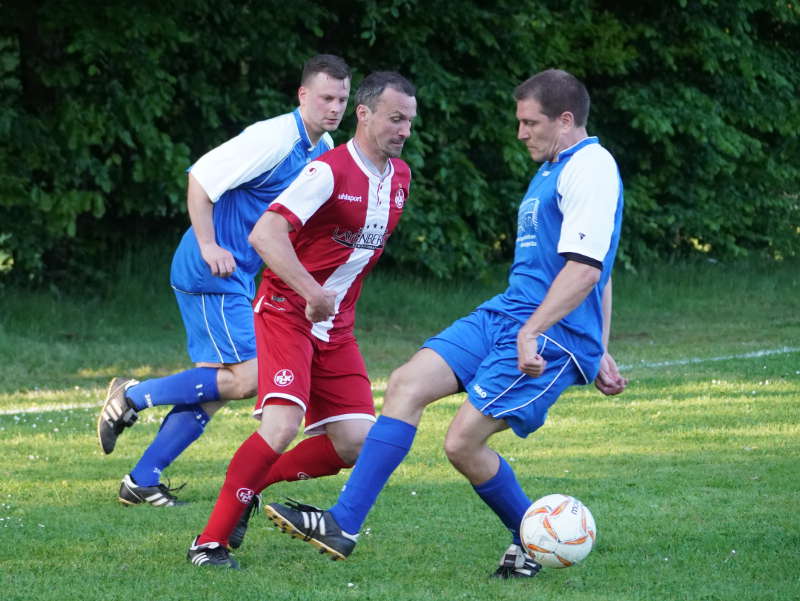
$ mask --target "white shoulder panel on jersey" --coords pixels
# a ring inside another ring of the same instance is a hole
[[[614,227],[615,215],[620,189],[618,168],[611,154],[599,144],[590,144],[578,150],[571,158],[560,174],[557,189],[559,196],[559,207],[562,211],[563,219],[558,247],[558,253],[576,253],[602,262],[609,249]]]
[[[314,214],[332,195],[334,186],[334,178],[332,170],[329,164],[321,161],[311,161],[296,178],[273,202],[282,205],[292,212],[304,225]]]
[[[300,137],[293,113],[288,113],[270,119],[254,123],[237,135],[204,155],[192,166],[191,172],[209,196],[212,202],[216,202],[223,193],[240,185],[277,166],[290,152]]]
[[[334,148],[334,144],[333,140],[331,136],[328,132],[324,132],[321,138],[319,143],[321,142],[325,144],[328,148],[328,149],[332,149]]]

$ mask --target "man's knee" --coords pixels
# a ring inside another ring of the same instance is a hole
[[[257,374],[257,367],[254,362],[249,361],[244,363],[228,366],[221,369],[218,376],[220,389],[224,396],[232,400],[246,399],[256,396],[257,392],[258,379]]]
[[[401,406],[410,407],[424,407],[423,396],[422,398],[423,387],[419,380],[415,375],[408,363],[392,371],[388,383],[384,403],[386,408]]]
[[[453,465],[458,466],[468,462],[471,455],[474,451],[472,442],[461,431],[450,429],[446,435],[444,443],[444,451],[449,460]]]
[[[281,406],[266,406],[262,412],[259,433],[275,452],[282,453],[298,434],[303,415],[302,411],[299,407]]]
[[[333,445],[336,452],[344,463],[354,464],[359,454],[371,426],[373,422],[366,420],[348,420],[344,422],[337,422],[327,429],[327,433]]]

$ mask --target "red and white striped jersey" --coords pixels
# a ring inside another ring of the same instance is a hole
[[[290,238],[299,260],[321,286],[337,291],[334,317],[325,322],[311,324],[305,317],[305,301],[268,268],[264,270],[262,281],[256,297],[255,311],[278,310],[305,323],[316,338],[328,342],[335,342],[352,337],[356,302],[359,296],[363,279],[381,256],[386,242],[400,219],[408,195],[411,175],[408,165],[400,159],[390,159],[388,168],[382,177],[374,173],[361,160],[351,139],[347,144],[340,145],[307,165],[293,183],[274,200],[268,210],[277,212],[287,219],[293,227]]]

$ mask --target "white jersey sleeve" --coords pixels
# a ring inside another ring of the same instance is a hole
[[[332,170],[329,164],[321,161],[313,161],[306,166],[292,183],[274,200],[272,204],[283,206],[299,220],[300,224],[304,225],[331,196],[334,188],[334,178]]]
[[[609,250],[614,227],[614,221],[620,190],[620,183],[617,165],[609,152],[598,144],[591,144],[581,149],[574,154],[560,174],[557,189],[559,196],[559,204],[563,217],[559,241],[557,250],[559,254],[574,253],[602,262]]]
[[[232,189],[276,167],[291,151],[294,145],[300,139],[293,113],[288,113],[274,118],[252,124],[238,135],[205,154],[192,166],[190,171],[209,196],[212,202],[216,202],[225,191]]]

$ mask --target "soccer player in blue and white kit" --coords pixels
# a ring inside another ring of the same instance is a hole
[[[486,443],[491,436],[510,427],[519,437],[526,437],[543,425],[549,408],[569,385],[594,383],[605,394],[619,394],[627,384],[607,350],[611,312],[611,273],[619,238],[623,204],[622,182],[614,158],[586,130],[590,99],[584,85],[566,71],[546,70],[528,79],[516,89],[518,135],[535,162],[542,162],[519,207],[516,248],[507,289],[426,342],[409,361],[391,374],[381,416],[371,429],[353,471],[336,504],[327,511],[296,503],[267,505],[266,510],[271,519],[285,531],[300,537],[337,559],[345,559],[355,547],[359,530],[382,488],[411,447],[421,415],[428,404],[462,390],[468,393],[446,434],[445,451],[450,461],[511,532],[512,540],[493,575],[502,578],[533,577],[541,568],[522,549],[518,526],[531,501],[520,486],[510,465]]]
[[[204,155],[189,169],[187,203],[191,222],[174,255],[170,278],[186,329],[188,353],[196,367],[165,377],[139,382],[130,378],[113,378],[97,423],[98,436],[103,453],[111,453],[121,432],[135,422],[138,412],[157,405],[173,405],[155,438],[132,471],[122,479],[118,500],[128,505],[147,503],[156,506],[172,506],[180,503],[170,489],[159,481],[161,472],[201,435],[214,413],[229,400],[253,397],[257,389],[256,346],[252,302],[255,291],[255,278],[263,262],[248,242],[248,234],[269,205],[296,177],[307,164],[334,147],[329,132],[338,129],[349,99],[351,75],[348,65],[339,56],[318,55],[305,62],[298,94],[299,107],[292,112],[250,125],[243,132]]]

